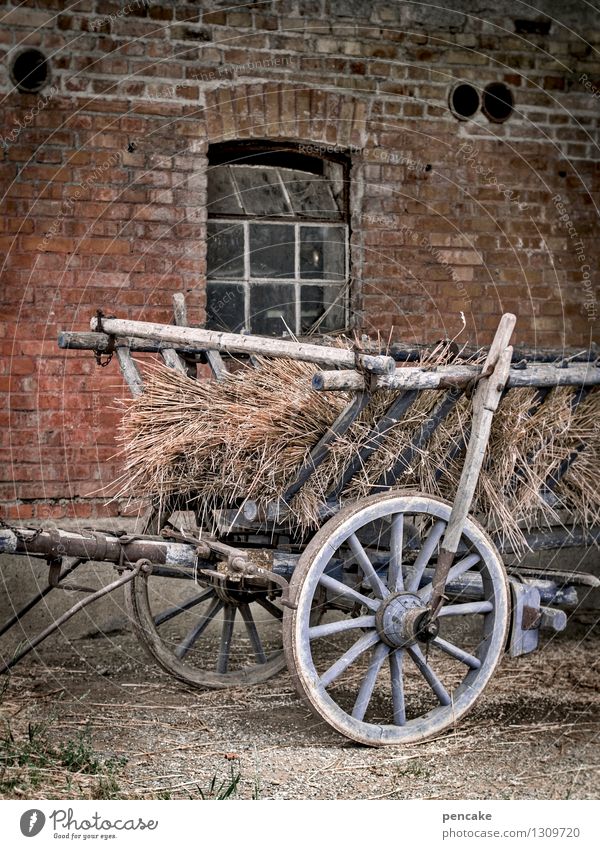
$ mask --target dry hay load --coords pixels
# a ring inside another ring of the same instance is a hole
[[[281,498],[314,447],[350,401],[351,393],[314,391],[310,384],[317,365],[290,360],[257,358],[256,367],[245,366],[220,382],[196,380],[156,363],[146,368],[144,394],[127,403],[119,433],[126,461],[117,497],[180,495],[190,509],[199,509],[210,527],[213,509],[238,508],[249,498],[263,506]],[[525,548],[524,531],[557,524],[560,514],[540,496],[544,483],[575,450],[580,452],[554,489],[560,506],[568,509],[571,523],[586,525],[600,521],[600,489],[597,484],[600,454],[600,389],[594,388],[574,406],[575,387],[552,388],[541,404],[537,389],[517,388],[506,394],[495,416],[490,441],[472,509],[489,531],[521,550]],[[400,391],[378,391],[347,432],[332,443],[328,456],[291,501],[291,521],[303,532],[319,526],[319,509],[346,466],[366,442],[369,433]],[[460,451],[452,462],[445,459],[451,446],[468,437],[472,400],[464,394],[424,447],[417,452],[398,485],[453,499],[464,459]],[[341,495],[343,502],[366,495],[384,471],[391,469],[398,455],[441,400],[439,391],[423,390],[403,418],[386,431],[384,442],[350,481]],[[437,349],[419,365],[435,365],[444,353]]]

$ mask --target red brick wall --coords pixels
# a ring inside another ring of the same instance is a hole
[[[412,342],[455,335],[466,320],[463,340],[486,343],[503,310],[518,313],[517,341],[553,347],[588,344],[596,327],[598,244],[596,237],[600,157],[598,144],[600,64],[590,46],[599,42],[592,11],[562,12],[560,3],[548,3],[548,15],[555,18],[547,35],[516,34],[514,4],[499,3],[493,19],[370,0],[286,0],[226,10],[230,3],[109,3],[84,0],[68,11],[64,2],[15,4],[2,22],[0,87],[3,99],[2,160],[2,355],[0,389],[9,401],[3,408],[0,450],[5,470],[0,496],[8,517],[97,516],[121,508],[107,505],[98,488],[118,475],[114,430],[119,414],[113,399],[125,393],[116,363],[98,370],[91,355],[56,350],[57,330],[84,329],[98,306],[124,317],[170,321],[172,292],[186,291],[192,320],[203,321],[205,262],[205,185],[208,144],[228,139],[266,138],[346,149],[351,159],[353,321],[356,328]],[[492,124],[480,113],[473,121],[459,122],[447,107],[448,90],[459,79],[478,87],[501,80],[513,89],[516,111],[505,124]],[[25,46],[37,46],[50,58],[51,86],[34,96],[16,92],[7,72],[13,56]]]

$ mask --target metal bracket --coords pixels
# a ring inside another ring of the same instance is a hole
[[[289,584],[286,579],[272,571],[259,565],[251,559],[247,551],[230,546],[222,542],[209,537],[203,537],[200,541],[176,532],[168,528],[164,528],[161,533],[163,537],[194,545],[200,557],[206,558],[212,553],[219,555],[223,558],[224,571],[204,569],[199,570],[200,574],[220,580],[228,580],[239,581],[243,578],[248,578],[278,585],[282,589],[281,604],[296,610],[296,606],[289,599]]]
[[[538,589],[530,585],[511,580],[509,580],[512,600],[512,611],[510,633],[508,648],[509,654],[514,657],[529,653],[537,649],[539,640],[539,626],[541,618],[540,609],[540,594]]]
[[[269,583],[273,583],[281,587],[282,593],[279,600],[282,605],[291,609],[297,609],[297,605],[290,601],[289,596],[289,584],[287,580],[281,576],[269,570],[257,566],[253,563],[238,556],[236,564],[231,563],[227,564],[228,570],[223,572],[206,569],[199,570],[200,574],[223,581],[228,580],[240,580],[244,578],[248,578],[255,580],[264,581],[267,587]]]
[[[47,561],[49,569],[48,580],[49,586],[54,588],[58,586],[60,578],[62,566],[62,557],[48,557]]]
[[[541,622],[541,610],[532,606],[524,605],[522,611],[521,626],[523,630],[534,630],[539,629]]]

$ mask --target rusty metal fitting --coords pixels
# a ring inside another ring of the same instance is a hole
[[[141,572],[148,575],[152,573],[153,569],[153,565],[150,561],[145,558],[140,558],[133,566],[133,570]]]
[[[211,549],[209,545],[204,541],[200,541],[196,546],[196,554],[200,557],[204,559],[210,558],[211,554]]]
[[[228,560],[228,565],[231,570],[238,573],[242,573],[246,575],[252,575],[256,574],[256,567],[248,560],[242,556],[233,556]]]

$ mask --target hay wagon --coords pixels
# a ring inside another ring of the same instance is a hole
[[[452,727],[477,701],[505,651],[517,656],[536,649],[541,630],[560,631],[566,626],[566,610],[577,606],[580,591],[600,584],[591,574],[504,567],[503,558],[511,554],[511,543],[491,536],[470,512],[494,417],[501,398],[524,387],[535,387],[537,408],[554,386],[574,386],[571,403],[574,408],[600,383],[600,368],[590,360],[555,363],[514,362],[510,341],[516,317],[504,315],[483,363],[398,366],[396,359],[418,360],[418,354],[396,353],[396,358],[376,352],[209,331],[187,326],[183,298],[175,296],[175,325],[161,325],[95,316],[89,333],[61,333],[58,344],[64,348],[93,350],[99,362],[114,353],[134,398],[144,394],[144,383],[131,352],[158,352],[165,365],[187,378],[201,361],[211,367],[215,386],[230,379],[223,353],[241,358],[286,358],[320,365],[312,379],[312,392],[345,394],[342,409],[303,460],[281,498],[266,504],[244,497],[219,509],[209,533],[201,503],[173,491],[155,502],[142,534],[93,529],[79,532],[3,526],[0,530],[0,552],[43,558],[49,565],[49,585],[0,628],[2,635],[55,587],[83,591],[82,599],[3,664],[4,673],[79,610],[124,585],[135,633],[161,669],[191,686],[216,688],[261,683],[288,666],[298,692],[317,715],[345,736],[368,746],[420,741]],[[473,408],[470,425],[440,459],[439,470],[462,457],[462,471],[453,501],[401,487],[409,466],[459,400],[468,397]],[[296,527],[290,506],[373,398],[392,389],[392,399],[319,505],[319,527],[309,531]],[[423,391],[438,392],[438,402],[364,498],[344,499],[344,490]],[[598,543],[600,527],[566,527],[529,532],[526,542],[530,550],[557,549]],[[88,560],[113,564],[118,576],[96,592],[72,583],[73,570]],[[544,484],[543,498],[550,498],[578,454],[574,450]],[[192,508],[198,523],[193,531],[182,526],[181,515]]]

